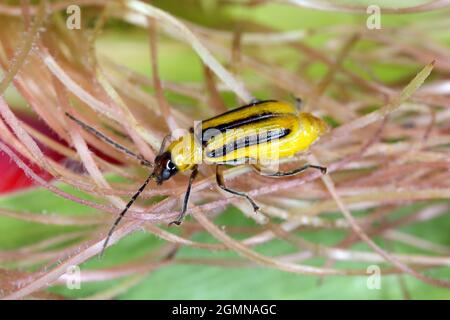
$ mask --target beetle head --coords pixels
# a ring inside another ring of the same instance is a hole
[[[153,176],[157,184],[161,184],[166,180],[167,180],[177,173],[178,169],[174,162],[172,161],[170,152],[166,151],[155,158],[155,165],[153,173]]]

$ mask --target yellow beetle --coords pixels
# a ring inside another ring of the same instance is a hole
[[[226,187],[220,169],[221,165],[235,165],[250,164],[260,171],[261,164],[290,157],[305,151],[327,131],[328,127],[323,120],[307,112],[299,112],[296,107],[288,103],[272,100],[256,101],[206,120],[191,128],[188,133],[172,141],[169,134],[163,141],[159,154],[156,158],[153,165],[142,157],[121,146],[91,127],[72,116],[67,114],[74,121],[103,140],[113,145],[121,151],[138,159],[144,165],[153,167],[153,171],[127,204],[112,226],[104,243],[103,249],[105,249],[111,235],[129,208],[152,179],[159,185],[179,172],[191,171],[190,177],[181,212],[178,218],[169,224],[180,224],[187,210],[192,184],[198,173],[198,164],[202,162],[216,166],[216,180],[219,187],[232,194],[246,198],[251,204],[256,212],[259,208],[254,200],[244,193]],[[318,169],[326,173],[325,167],[307,164],[294,170],[285,172],[276,172],[265,175],[275,177],[292,176],[310,168]]]

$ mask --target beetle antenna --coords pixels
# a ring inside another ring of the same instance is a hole
[[[101,250],[100,257],[103,257],[104,252],[108,244],[110,239],[116,228],[128,210],[137,199],[139,196],[144,190],[154,176],[153,172],[152,174],[149,175],[145,181],[138,190],[132,197],[126,205],[122,212],[119,215],[114,222],[108,233]]]
[[[93,134],[98,138],[114,147],[121,152],[138,160],[143,165],[149,167],[153,167],[153,164],[147,160],[141,155],[137,154],[125,147],[114,141],[100,132],[96,129],[92,127],[70,114],[66,112],[65,115],[75,122],[81,127],[85,130]]]
[[[303,106],[303,100],[299,97],[296,96],[292,94],[290,94],[290,96],[294,101],[295,106],[299,112],[300,110],[301,112],[301,110]]]
[[[158,155],[161,155],[164,151],[166,147],[168,142],[169,142],[172,137],[171,138],[171,134],[167,134],[163,139],[163,141],[162,141]]]

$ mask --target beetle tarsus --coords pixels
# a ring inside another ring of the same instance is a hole
[[[327,172],[327,167],[313,165],[309,165],[309,168],[312,168],[320,170],[323,175],[325,175]]]
[[[177,225],[177,226],[181,225],[182,221],[177,219],[178,220],[171,221],[168,225],[168,226]]]
[[[251,204],[255,213],[257,213],[260,209],[260,207],[249,197],[247,197],[247,199]]]

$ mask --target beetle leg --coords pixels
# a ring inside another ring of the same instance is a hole
[[[273,177],[278,177],[293,176],[298,174],[310,168],[316,169],[321,171],[323,175],[327,173],[327,168],[325,167],[315,165],[307,164],[301,167],[290,171],[282,172],[278,172],[271,174],[264,174],[264,176]],[[260,167],[256,165],[252,165],[252,166],[258,173],[262,173]]]
[[[191,192],[192,185],[198,173],[198,169],[196,165],[192,171],[189,180],[188,186],[185,195],[181,212],[177,219],[169,223],[169,226],[173,224],[180,225],[186,213]]]
[[[244,193],[230,189],[225,186],[223,175],[219,168],[219,164],[216,167],[216,181],[219,187],[223,190],[234,195],[235,195],[246,198],[252,206],[255,212],[259,210],[259,207],[251,197]]]

